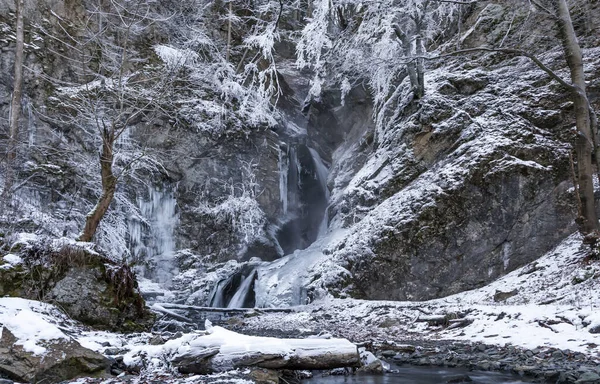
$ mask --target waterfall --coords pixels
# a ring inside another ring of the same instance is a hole
[[[138,198],[138,205],[142,218],[130,220],[128,224],[129,229],[130,251],[135,261],[149,262],[150,266],[143,271],[145,277],[153,279],[161,283],[169,283],[172,277],[176,272],[176,268],[173,264],[173,259],[175,248],[175,243],[173,233],[178,220],[176,208],[176,200],[171,189],[161,190],[149,186],[147,198]]]
[[[276,236],[278,242],[285,254],[289,254],[298,249],[304,249],[314,242],[320,236],[327,232],[328,224],[328,216],[326,212],[330,193],[327,187],[328,169],[316,150],[302,143],[290,143],[287,150],[287,160],[284,151],[280,152],[279,170],[280,174],[280,192],[282,196],[286,196],[284,207],[284,212],[280,220],[281,224]]]
[[[247,302],[247,299],[253,286],[254,281],[256,277],[256,273],[254,269],[243,281],[234,295],[228,304],[226,308],[243,308]]]
[[[222,280],[215,286],[213,291],[211,295],[211,299],[209,305],[210,307],[214,307],[221,308],[225,307],[224,298],[224,291],[227,284],[228,284],[229,280]]]
[[[300,176],[302,168],[298,160],[297,150],[295,146],[291,146],[289,149],[288,161],[289,161],[287,172],[287,182],[288,190],[287,188],[288,211],[291,207],[295,209],[299,206],[299,200],[298,191],[301,189]]]
[[[234,273],[229,277],[218,282],[215,286],[212,292],[209,304],[211,307],[228,308],[235,308],[254,307],[255,300],[254,285],[257,274],[255,267],[251,267],[247,265],[240,270]]]
[[[278,150],[279,158],[279,186],[280,200],[282,203],[282,211],[285,216],[288,211],[288,178],[289,166],[288,155],[280,146]]]
[[[328,221],[327,208],[330,196],[327,184],[329,170],[316,150],[302,143],[280,144],[278,156],[279,184],[280,199],[282,206],[281,226],[276,235],[277,241],[286,254],[294,254],[264,265],[246,265],[226,278],[219,281],[214,285],[209,304],[213,307],[239,308],[271,305],[268,297],[270,292],[274,292],[283,302],[299,304],[308,302],[307,291],[304,286],[305,272],[316,261],[323,257],[320,247],[328,229]],[[278,272],[279,268],[285,269],[286,273],[281,276]],[[278,283],[272,285],[273,280]]]
[[[325,197],[325,202],[326,204],[322,219],[320,223],[318,233],[318,237],[322,237],[327,231],[328,225],[328,219],[327,204],[329,203],[330,193],[327,185],[327,181],[329,172],[328,168],[325,165],[318,153],[315,149],[308,147],[309,151],[312,157],[313,162],[316,170],[316,174],[317,178]]]
[[[316,175],[322,190],[324,193],[327,201],[329,199],[330,195],[327,185],[327,180],[329,172],[328,168],[325,165],[318,153],[314,148],[308,147],[308,149],[312,157],[313,162],[316,170]]]

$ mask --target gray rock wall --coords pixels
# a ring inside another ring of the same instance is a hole
[[[527,59],[492,54],[474,58],[469,56],[430,65],[426,75],[428,93],[423,99],[392,107],[387,116],[398,110],[396,117],[374,128],[365,119],[362,124],[363,136],[358,140],[340,145],[334,154],[333,171],[330,184],[333,188],[332,210],[335,222],[349,231],[343,240],[332,243],[326,250],[337,264],[345,268],[351,275],[340,275],[337,281],[315,275],[311,284],[313,296],[318,296],[317,287],[324,286],[335,295],[372,299],[413,300],[431,299],[482,286],[544,254],[575,229],[574,220],[576,212],[569,157],[574,121],[567,94]],[[486,44],[498,45],[507,34],[508,20],[524,16],[510,4],[486,4],[474,6],[463,31],[477,25],[461,42],[465,48]],[[545,46],[551,53],[539,52],[544,61],[555,68],[565,67],[561,49],[550,27],[535,13],[529,21],[505,41],[506,47],[515,44],[534,51]],[[578,31],[582,34],[593,103],[597,103],[594,85],[599,81],[595,64],[600,60],[597,37],[582,24],[598,15],[598,7],[589,7],[589,14],[574,13]],[[340,109],[338,103],[317,111]]]

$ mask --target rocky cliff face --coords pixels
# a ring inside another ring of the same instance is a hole
[[[494,54],[453,58],[428,64],[426,97],[412,101],[407,78],[399,85],[385,113],[375,113],[369,90],[359,85],[342,100],[338,89],[325,89],[320,99],[305,103],[310,74],[294,69],[294,43],[285,39],[276,46],[282,91],[277,110],[279,125],[215,136],[174,122],[170,115],[150,126],[137,123],[129,137],[161,162],[159,172],[144,173],[123,183],[99,241],[116,253],[115,257],[127,256],[147,265],[148,276],[157,277],[156,270],[169,269],[162,281],[169,281],[180,267],[186,296],[198,292],[193,304],[209,304],[213,290],[246,267],[224,268],[230,272],[213,273],[210,264],[256,257],[270,261],[308,246],[329,227],[330,231],[344,229],[345,235],[322,245],[327,259],[311,269],[301,284],[311,298],[325,292],[371,299],[427,299],[478,287],[540,256],[574,230],[575,209],[571,186],[570,144],[573,140],[571,107],[562,90],[527,60]],[[30,74],[26,82],[24,127],[19,178],[27,181],[19,193],[20,209],[3,223],[7,231],[25,231],[75,237],[98,192],[97,142],[45,115],[52,91]],[[501,42],[538,50],[546,62],[559,69],[562,65],[560,51],[551,35],[552,29],[511,5],[484,2],[472,8],[459,34],[448,37],[465,48]],[[29,32],[28,65],[67,81],[73,74],[43,34],[43,28],[60,33],[49,7],[30,12]],[[600,43],[589,27],[600,17],[597,4],[589,6],[588,13],[576,14],[578,32],[584,37],[592,102],[599,108],[600,82]],[[2,73],[10,73],[12,41],[9,33],[0,41]],[[0,110],[7,114],[11,83],[9,75],[0,82]],[[79,3],[56,2],[59,16],[75,19]],[[12,15],[6,11],[0,20],[4,31],[12,31]],[[190,275],[207,283],[189,285]],[[533,24],[536,32],[522,38]],[[1,9],[10,9],[10,2],[1,3]],[[284,28],[299,28],[291,21]],[[157,32],[154,42],[165,38]]]
[[[481,286],[536,258],[574,230],[574,197],[571,188],[570,143],[573,139],[571,105],[565,101],[565,92],[526,59],[493,54],[478,58],[464,57],[431,67],[427,74],[426,96],[418,101],[401,102],[377,129],[364,129],[361,139],[339,147],[334,155],[332,212],[343,227],[349,228],[349,234],[326,249],[336,263],[346,269],[332,285],[330,276],[313,275],[311,287],[326,286],[335,293],[370,299],[419,300],[443,296]],[[512,5],[484,4],[473,9],[461,41],[465,48],[488,44],[496,47],[507,35],[509,16],[526,18]],[[564,66],[560,48],[548,37],[537,39],[532,34],[528,39],[517,39],[520,47],[534,49],[534,45],[545,45],[551,52],[540,57],[554,67]],[[581,41],[587,45],[588,75],[592,86],[598,83],[598,47],[593,33]],[[553,30],[547,23],[536,24],[535,19],[529,27],[553,35]],[[599,9],[590,8],[578,18],[581,23],[594,18]],[[407,86],[395,98],[409,101]],[[508,44],[517,44],[515,40],[507,39]],[[578,24],[584,35],[584,25]]]

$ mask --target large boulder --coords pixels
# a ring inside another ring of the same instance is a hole
[[[0,377],[4,376],[17,382],[44,383],[55,383],[81,376],[95,376],[102,375],[110,365],[110,361],[105,357],[93,351],[83,347],[76,341],[63,339],[49,340],[44,343],[45,353],[37,354],[27,350],[25,346],[17,344],[17,339],[10,330],[3,328],[0,340]]]
[[[67,239],[55,239],[30,237],[27,241],[16,241],[12,246],[12,253],[0,259],[0,296],[18,297],[46,302],[58,305],[72,318],[97,329],[127,332],[148,330],[153,324],[154,316],[146,307],[143,299],[138,290],[135,274],[125,265],[120,265],[97,252],[87,243],[77,243]],[[20,260],[11,264],[7,260]]]

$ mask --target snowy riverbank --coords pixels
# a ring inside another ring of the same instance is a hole
[[[184,307],[162,311],[164,317],[158,324],[171,324],[171,332],[133,334],[129,335],[91,331],[68,319],[51,305],[15,298],[0,298],[0,323],[16,337],[15,344],[34,354],[42,356],[52,341],[74,341],[109,358],[114,381],[136,381],[169,376],[171,381],[202,382],[209,380],[226,383],[260,382],[246,368],[231,374],[226,371],[246,365],[223,363],[234,361],[240,357],[222,358],[230,352],[249,352],[250,346],[269,347],[262,353],[283,361],[306,355],[303,347],[318,347],[355,349],[355,345],[335,338],[345,338],[389,361],[400,364],[464,367],[469,369],[510,371],[554,382],[595,382],[600,379],[600,299],[597,294],[600,284],[600,266],[598,261],[588,260],[580,250],[581,240],[580,235],[573,235],[539,260],[511,273],[483,288],[440,299],[422,302],[367,301],[351,299],[330,299],[309,305],[290,308],[284,311],[252,309],[232,311],[222,323],[223,327],[185,333],[177,332],[177,324],[201,312],[200,308]],[[223,372],[212,376],[180,376],[173,358],[195,347],[206,355],[218,357]],[[306,341],[289,341],[289,337],[306,338]]]

